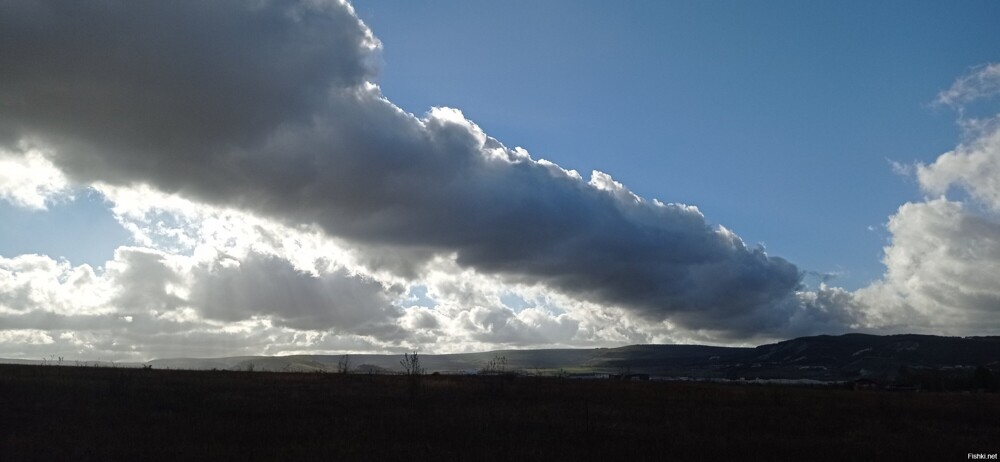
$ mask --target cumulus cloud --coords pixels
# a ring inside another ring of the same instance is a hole
[[[957,334],[1000,333],[997,317],[1000,313],[1000,286],[996,283],[1000,268],[1000,222],[970,210],[960,202],[940,198],[926,202],[905,204],[890,220],[889,229],[892,234],[892,242],[885,250],[884,262],[887,268],[885,277],[871,286],[859,291],[858,295],[870,309],[869,315],[875,325],[891,328]]]
[[[0,313],[22,313],[40,309],[61,314],[95,314],[108,312],[103,307],[103,295],[108,289],[107,285],[101,283],[100,279],[89,265],[71,266],[67,261],[57,261],[45,256],[28,254],[10,258],[0,257]]]
[[[968,139],[953,150],[941,155],[931,165],[917,164],[916,173],[921,187],[931,194],[944,195],[953,187],[960,187],[979,203],[995,211],[1000,211],[1000,138],[1000,114],[983,118],[967,117],[964,111],[967,106],[975,102],[989,101],[1000,94],[1000,64],[987,64],[976,68],[967,75],[960,77],[949,89],[939,93],[936,102],[956,108],[959,112],[959,123]]]
[[[387,290],[376,281],[351,275],[341,270],[315,277],[296,269],[287,261],[274,257],[252,254],[243,260],[223,259],[212,262],[211,266],[196,268],[190,275],[194,281],[188,301],[207,318],[228,321],[244,320],[256,315],[269,315],[274,317],[276,325],[303,330],[317,330],[368,331],[382,327],[399,315],[397,307],[393,307]]]
[[[953,150],[943,154],[929,165],[917,164],[915,168],[917,178],[923,190],[931,194],[944,195],[953,187],[961,188],[980,204],[1000,212],[1000,154],[1000,118],[994,105],[986,116],[968,116],[965,109],[974,103],[989,102],[1000,94],[1000,64],[993,63],[976,67],[968,74],[957,79],[951,87],[938,95],[936,102],[955,108],[959,115],[958,123],[963,130],[966,140]]]
[[[973,120],[965,119],[961,110],[966,104],[1000,95],[1000,64],[991,64],[976,68],[971,74],[959,78],[950,88],[939,95],[938,101],[959,108],[960,124],[967,129],[967,139],[953,150],[943,154],[929,165],[917,164],[915,171],[921,188],[934,197],[924,201],[904,204],[888,221],[891,243],[885,248],[883,261],[887,268],[884,278],[857,292],[856,299],[863,302],[867,310],[868,324],[885,329],[958,334],[1000,334],[1000,284],[996,276],[1000,273],[1000,182],[1000,124],[995,123],[998,118]],[[957,198],[947,197],[954,190],[963,193]]]
[[[433,258],[450,257],[460,266],[516,284],[540,284],[578,299],[625,310],[645,322],[663,322],[729,337],[786,332],[803,311],[816,308],[799,297],[801,275],[796,265],[746,245],[731,230],[711,226],[695,207],[642,199],[606,174],[596,171],[588,178],[507,147],[453,109],[434,108],[421,118],[404,112],[383,97],[375,83],[379,43],[345,2],[329,1],[60,3],[44,2],[5,2],[0,7],[0,139],[9,144],[31,142],[49,149],[53,161],[76,181],[126,187],[141,183],[200,202],[247,211],[293,226],[319,226],[326,234],[369,250],[367,264],[386,264],[403,277],[417,277]],[[501,323],[516,332],[520,323],[548,324],[492,311],[469,318],[471,323],[496,333]]]
[[[916,169],[917,177],[922,188],[929,193],[942,196],[955,186],[962,188],[976,200],[995,211],[1000,211],[1000,147],[1000,124],[979,134],[976,138],[961,144],[953,150],[943,154],[932,163],[928,165],[919,164]]]
[[[168,254],[156,250],[140,248],[120,248],[116,253],[116,259],[108,264],[107,277],[114,279],[115,294],[109,302],[121,313],[146,313],[173,318],[230,323],[255,319],[268,319],[272,325],[300,330],[333,331],[355,333],[379,332],[383,337],[389,337],[400,314],[391,303],[398,291],[369,278],[349,273],[343,269],[313,273],[297,269],[286,259],[251,251],[238,258],[232,255],[218,254],[205,260]]]
[[[33,339],[14,344],[0,344],[1,357],[67,357],[141,360],[155,357],[400,351],[413,348],[438,352],[479,351],[502,347],[601,345],[626,343],[620,338],[608,335],[617,314],[596,329],[578,319],[594,308],[577,309],[571,299],[553,300],[542,287],[504,285],[499,279],[458,267],[453,258],[436,258],[421,280],[408,282],[388,273],[369,270],[368,249],[344,249],[331,237],[309,227],[293,228],[235,210],[204,205],[142,187],[121,188],[97,185],[119,220],[143,246],[120,246],[112,259],[96,269],[39,255],[24,255],[0,260],[0,330],[8,339]],[[402,292],[402,286],[427,283],[423,306],[410,306],[416,299]],[[503,323],[466,323],[467,314],[499,313]],[[502,293],[525,301],[524,306],[513,312],[501,300]]]
[[[979,66],[938,96],[937,103],[958,109],[966,140],[931,163],[896,168],[915,175],[929,199],[904,205],[889,219],[884,278],[854,293],[823,283],[813,291],[802,288],[803,272],[790,262],[744,243],[734,231],[710,223],[696,207],[641,198],[605,172],[584,176],[500,143],[456,109],[434,108],[418,117],[387,101],[376,84],[379,43],[346,2],[333,1],[67,3],[42,1],[0,4],[0,198],[36,210],[71,194],[71,184],[88,185],[103,195],[134,240],[99,269],[32,254],[0,259],[0,356],[23,356],[25,351],[123,358],[356,351],[387,352],[419,347],[442,353],[516,346],[600,346],[635,343],[744,343],[820,333],[917,331],[962,334],[1000,333],[996,276],[1000,267],[1000,118],[966,118],[965,106],[1000,94],[1000,65]]]
[[[100,355],[108,359],[125,354],[142,358],[166,354],[181,348],[204,355],[228,349],[227,354],[264,352],[269,343],[260,331],[288,336],[286,347],[304,348],[323,338],[378,337],[380,344],[366,342],[371,349],[383,349],[404,334],[395,321],[402,314],[391,302],[396,291],[368,278],[338,270],[316,274],[296,270],[289,261],[252,252],[240,258],[224,257],[206,261],[147,248],[121,247],[100,273],[85,265],[75,266],[35,254],[0,260],[0,332],[37,339],[52,339],[51,343],[81,354]],[[171,347],[171,342],[184,343],[190,338],[203,338],[207,344],[197,348],[193,345]],[[89,340],[76,344],[59,341],[85,337]],[[116,344],[129,345],[124,351],[112,347]],[[4,345],[0,351],[10,353],[12,345]],[[209,338],[220,343],[208,349]]]
[[[35,150],[19,146],[14,151],[6,150],[0,147],[0,198],[20,207],[37,210],[45,210],[50,202],[71,198],[71,189],[68,181],[60,169],[59,169],[41,153]]]

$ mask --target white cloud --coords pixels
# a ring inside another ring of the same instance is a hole
[[[394,322],[400,313],[390,302],[397,293],[370,279],[348,274],[342,270],[315,275],[294,270],[289,261],[252,253],[230,265],[144,248],[122,247],[99,275],[86,265],[75,266],[33,254],[0,260],[0,339],[26,340],[15,344],[0,340],[0,357],[38,357],[54,354],[77,358],[140,359],[177,354],[201,356],[217,354],[268,354],[287,349],[296,351],[342,344],[364,344],[369,351],[386,351],[406,333]]]
[[[459,267],[454,258],[436,258],[419,279],[407,280],[382,272],[359,254],[370,255],[369,250],[344,249],[324,234],[308,228],[291,228],[238,211],[199,204],[140,186],[128,188],[97,185],[94,189],[105,194],[117,218],[148,246],[122,247],[98,270],[38,255],[24,255],[0,261],[0,332],[35,338],[51,338],[53,342],[0,346],[0,355],[37,358],[51,355],[95,359],[146,359],[173,355],[266,354],[289,352],[391,351],[419,347],[422,351],[453,352],[508,347],[604,344],[601,335],[577,338],[581,322],[559,306],[576,303],[568,297],[554,302],[543,287],[508,285],[498,278]],[[433,307],[407,307],[406,287],[427,286]],[[532,307],[513,313],[500,300],[506,292],[530,301]]]
[[[35,329],[15,329],[13,330],[6,330],[0,331],[0,343],[15,343],[31,345],[50,345],[55,343],[53,339],[47,332]]]
[[[1000,211],[1000,127],[996,127],[969,142],[961,144],[954,150],[943,154],[930,165],[918,164],[917,169],[917,177],[922,188],[931,194],[944,195],[954,186],[960,186],[978,201],[996,211]]]
[[[967,140],[927,165],[917,164],[916,172],[921,188],[937,197],[921,202],[904,204],[889,220],[887,227],[892,240],[884,251],[885,274],[882,279],[856,293],[856,299],[866,307],[867,326],[884,330],[973,335],[1000,334],[1000,217],[1000,119],[996,116],[986,120],[965,119],[963,109],[968,103],[1000,95],[1000,64],[981,66],[969,75],[959,78],[952,87],[939,95],[938,102],[960,109],[960,121],[967,130]],[[954,190],[965,193],[954,199],[947,196]]]
[[[996,277],[1000,272],[1000,222],[969,210],[961,203],[941,198],[922,203],[907,203],[888,221],[892,242],[885,250],[884,262],[888,270],[883,279],[868,287],[858,291],[857,296],[866,306],[870,326],[886,329],[967,335],[1000,334],[1000,286]]]
[[[936,103],[954,107],[960,109],[972,102],[1000,95],[1000,63],[991,63],[974,68],[970,73],[956,80],[950,88],[938,94]]]
[[[68,180],[58,168],[50,162],[40,150],[27,148],[22,144],[18,150],[5,150],[0,147],[0,198],[18,206],[38,210],[47,210],[47,204],[60,200],[67,200],[71,198],[71,190]]]
[[[103,305],[105,295],[110,287],[96,275],[90,266],[84,265],[74,267],[65,261],[56,261],[46,256],[28,254],[10,258],[0,257],[0,313],[20,313],[31,310],[42,309],[55,313],[67,315],[74,314],[99,314],[107,312]]]

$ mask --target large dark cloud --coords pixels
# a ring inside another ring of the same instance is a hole
[[[160,171],[160,177],[194,175],[193,181],[206,181],[212,175],[224,182],[235,181],[222,153],[255,145],[281,125],[305,123],[324,103],[324,95],[332,86],[349,87],[371,79],[369,36],[350,10],[334,2],[152,1],[0,1],[0,107],[0,133],[39,137],[51,142],[75,142],[100,152],[88,153],[78,148],[60,160],[78,175],[96,176],[121,182],[144,177],[152,170]]]
[[[76,180],[127,184],[140,182],[210,203],[243,208],[290,223],[316,223],[331,234],[378,248],[398,248],[413,256],[454,255],[460,265],[520,282],[537,282],[580,298],[626,308],[643,318],[734,335],[783,331],[800,311],[814,309],[795,295],[802,275],[793,264],[746,245],[730,231],[711,227],[695,208],[642,200],[603,174],[595,172],[590,181],[506,147],[452,110],[434,110],[421,119],[395,108],[371,83],[377,51],[370,33],[345,3],[316,1],[202,2],[0,2],[0,134],[7,133],[8,148],[26,140],[51,149],[55,162]]]

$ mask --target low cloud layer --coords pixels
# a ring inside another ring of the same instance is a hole
[[[801,273],[793,264],[746,245],[732,231],[710,225],[697,208],[642,199],[604,173],[594,172],[588,180],[492,139],[455,109],[436,108],[420,119],[387,102],[373,83],[379,44],[346,4],[336,2],[88,3],[69,7],[59,3],[4,3],[0,28],[6,31],[0,50],[0,98],[0,130],[10,143],[33,144],[48,149],[57,165],[76,181],[126,185],[141,183],[207,203],[247,210],[291,224],[317,224],[329,234],[361,244],[405,251],[415,267],[436,255],[452,255],[459,265],[515,283],[541,284],[577,298],[623,308],[640,317],[734,337],[782,331],[798,310],[810,308],[797,302]]]

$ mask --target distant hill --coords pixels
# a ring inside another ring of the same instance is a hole
[[[975,367],[983,366],[1000,375],[1000,337],[947,337],[911,334],[883,336],[863,334],[803,337],[752,348],[721,347],[697,345],[636,345],[614,348],[574,349],[506,350],[462,354],[419,355],[426,372],[467,374],[480,372],[492,359],[505,358],[504,369],[508,372],[551,375],[556,374],[580,375],[630,372],[662,377],[702,379],[805,379],[829,381],[851,380],[863,377],[882,381],[926,383],[929,377],[939,381],[957,377],[971,377]],[[322,372],[336,372],[343,355],[295,355],[291,356],[247,356],[220,358],[175,358],[154,360],[149,363],[157,369],[199,369]],[[396,373],[402,370],[400,363],[403,355],[353,355],[349,356],[352,373]]]
[[[861,334],[847,334],[838,336],[823,336],[804,337],[757,347],[750,353],[727,357],[726,376],[756,376],[772,378],[810,378],[838,380],[866,377],[884,380],[899,380],[903,374],[929,370],[960,371],[982,366],[994,369],[1000,368],[1000,337],[949,337],[909,334],[884,336]]]
[[[548,374],[560,372],[574,374],[619,372],[625,370],[658,374],[666,367],[684,367],[711,362],[711,358],[726,357],[749,352],[754,349],[692,345],[635,345],[615,348],[574,349],[505,350],[460,354],[420,355],[421,365],[429,372],[456,373],[474,373],[486,367],[487,363],[497,358],[505,358],[505,371],[514,372]],[[212,358],[208,359],[184,358],[159,359],[149,362],[156,368],[193,369],[213,369],[275,371],[335,371],[344,355],[295,355],[297,356]],[[397,372],[402,370],[400,363],[403,355],[350,354],[349,358],[352,371],[361,368],[366,372]]]

